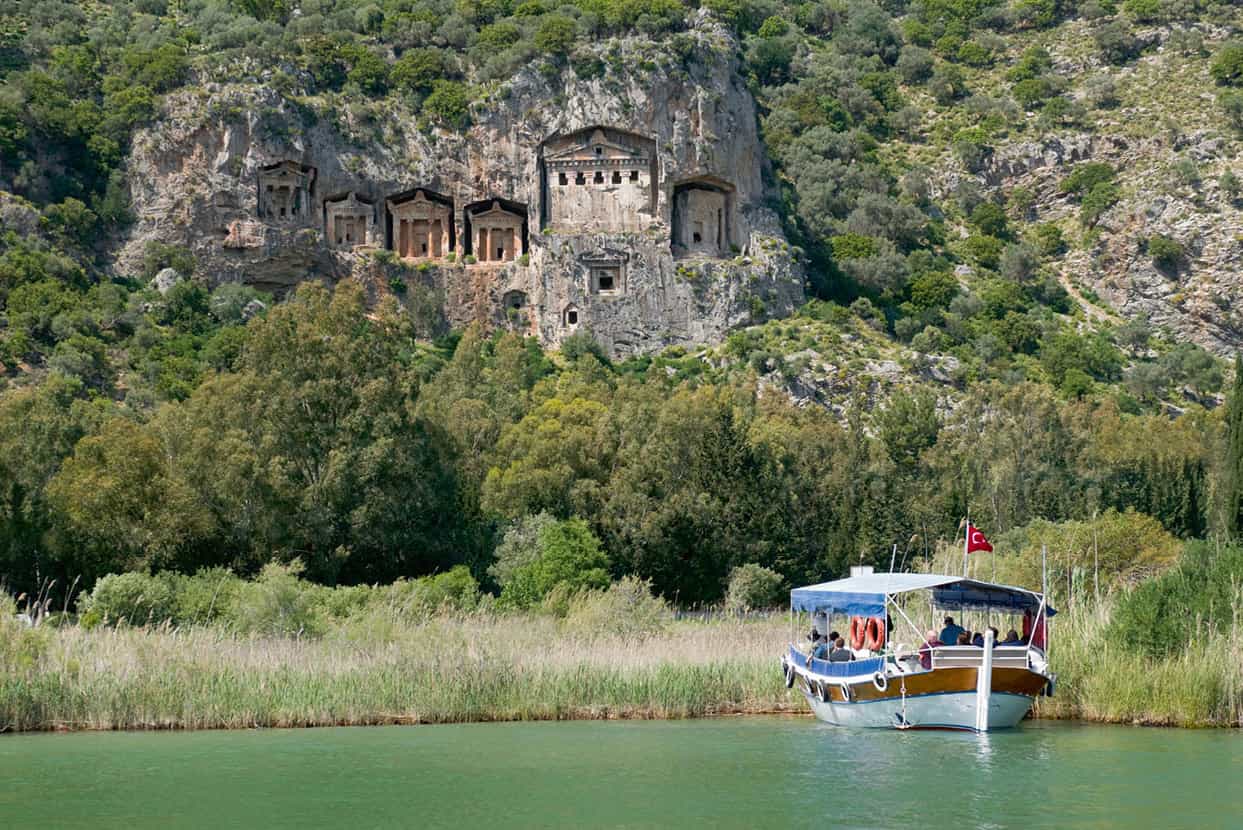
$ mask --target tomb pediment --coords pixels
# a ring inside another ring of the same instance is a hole
[[[583,131],[553,140],[544,156],[545,162],[555,167],[605,164],[611,166],[622,164],[646,165],[651,159],[644,145],[650,142],[637,135],[633,144],[610,138],[601,127],[590,131]]]

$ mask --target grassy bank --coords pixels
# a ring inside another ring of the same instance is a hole
[[[1243,724],[1243,637],[1238,627],[1194,638],[1185,648],[1168,657],[1148,658],[1113,641],[1109,624],[1113,605],[1106,600],[1099,605],[1075,608],[1055,619],[1050,657],[1058,679],[1056,696],[1038,700],[1037,712],[1040,717],[1071,718],[1100,722],[1193,727],[1214,726],[1236,727]]]
[[[799,694],[785,690],[775,664],[789,632],[785,618],[671,622],[658,633],[644,636],[582,632],[546,615],[477,613],[434,617],[419,625],[387,627],[380,633],[341,626],[316,639],[238,634],[216,627],[67,627],[5,632],[9,669],[0,678],[0,731],[66,729],[231,728],[601,718],[680,718],[724,714],[807,712]],[[1215,636],[1205,645],[1163,660],[1141,658],[1107,641],[1108,607],[1060,615],[1050,655],[1059,679],[1056,697],[1038,699],[1037,717],[1174,726],[1237,726],[1243,723],[1243,651],[1238,637]]]
[[[651,636],[598,635],[568,630],[557,620],[544,616],[476,614],[435,618],[415,627],[388,629],[381,638],[342,627],[314,640],[264,636],[241,636],[211,628],[66,628],[27,632],[19,669],[0,676],[0,730],[175,728],[226,728],[587,718],[671,718],[802,710],[802,701],[786,693],[777,669],[779,646],[789,634],[784,621],[678,622]]]

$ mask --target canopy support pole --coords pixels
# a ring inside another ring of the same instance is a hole
[[[988,717],[991,689],[994,638],[991,629],[986,629],[984,636],[984,643],[981,667],[978,669],[977,684],[977,703],[975,717],[975,729],[977,733],[987,732],[989,728],[988,723]]]
[[[892,596],[886,594],[887,606],[891,606],[897,610],[901,616],[911,628],[914,632],[917,641],[922,643],[923,639],[923,635],[915,624],[910,619],[900,605],[898,605]],[[890,646],[893,648],[895,658],[900,657],[897,653],[896,646],[893,641],[893,632],[887,632]]]

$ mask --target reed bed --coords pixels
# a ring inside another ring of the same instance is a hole
[[[1099,722],[1192,727],[1237,727],[1243,724],[1243,634],[1237,624],[1223,632],[1205,633],[1191,642],[1179,654],[1163,659],[1146,658],[1109,640],[1110,600],[1095,604],[1085,603],[1054,618],[1050,659],[1058,678],[1056,696],[1038,699],[1036,713],[1038,717],[1080,719]]]
[[[319,638],[243,635],[221,627],[119,627],[30,629],[0,626],[0,731],[233,728],[611,718],[684,718],[727,714],[806,713],[802,696],[785,688],[776,663],[790,632],[784,616],[762,619],[671,620],[652,633],[588,632],[547,615],[478,612],[433,616],[417,625],[391,618],[335,626]],[[1142,658],[1108,641],[1109,602],[1079,606],[1056,617],[1050,656],[1059,681],[1056,697],[1038,699],[1036,717],[1171,726],[1243,726],[1243,641],[1238,626],[1189,645],[1186,652],[1161,660]]]
[[[801,711],[802,700],[786,693],[776,662],[789,631],[784,619],[670,623],[659,633],[644,637],[600,636],[569,631],[549,617],[476,614],[434,618],[419,626],[387,627],[380,635],[343,628],[318,639],[240,636],[218,628],[65,628],[32,632],[24,667],[0,677],[0,730],[105,729],[194,729],[597,718],[682,718],[720,714]]]

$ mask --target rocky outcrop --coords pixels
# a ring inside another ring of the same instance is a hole
[[[962,178],[972,178],[986,190],[1004,197],[1021,187],[1032,192],[1034,207],[1027,220],[1060,223],[1071,243],[1070,250],[1051,265],[1067,285],[1090,288],[1124,318],[1144,317],[1179,340],[1191,340],[1224,357],[1243,346],[1243,317],[1233,303],[1243,289],[1243,205],[1221,191],[1217,179],[1237,156],[1237,143],[1215,130],[1197,130],[1175,135],[1165,133],[1143,138],[1106,134],[1069,133],[998,146],[974,177],[955,163],[946,163],[933,184],[938,196],[948,199]],[[1079,225],[1079,205],[1058,187],[1075,164],[1089,161],[1106,162],[1116,169],[1121,199],[1100,218],[1090,235]],[[1157,234],[1179,241],[1187,255],[1174,267],[1158,267],[1145,247],[1148,240]],[[1187,181],[1176,167],[1191,162],[1199,176]]]
[[[463,134],[427,129],[412,112],[397,109],[361,114],[328,100],[290,101],[268,87],[211,85],[169,96],[163,119],[136,138],[129,168],[136,223],[116,267],[133,273],[149,240],[186,246],[196,254],[199,275],[213,283],[244,282],[278,292],[306,279],[336,280],[367,267],[377,248],[397,246],[388,198],[420,188],[453,205],[452,251],[441,251],[429,270],[446,298],[446,316],[456,324],[472,320],[524,327],[550,345],[578,330],[588,330],[617,356],[718,339],[735,324],[789,313],[803,299],[803,275],[780,229],[766,175],[766,155],[757,134],[755,105],[739,74],[736,43],[724,28],[701,13],[690,32],[694,53],[682,59],[658,44],[639,39],[597,44],[601,69],[596,77],[580,77],[568,65],[553,78],[531,66],[518,74],[473,107],[471,128]],[[550,189],[540,156],[548,140],[598,128],[635,134],[651,146],[651,199],[636,225],[565,228],[547,222]],[[728,195],[726,244],[714,255],[674,256],[675,190],[689,181]],[[525,254],[487,263],[466,237],[466,207],[496,200],[526,213]],[[341,247],[328,233],[325,201],[349,194],[375,207],[374,226],[366,238]],[[259,198],[261,177],[285,161],[297,195],[287,199]]]

